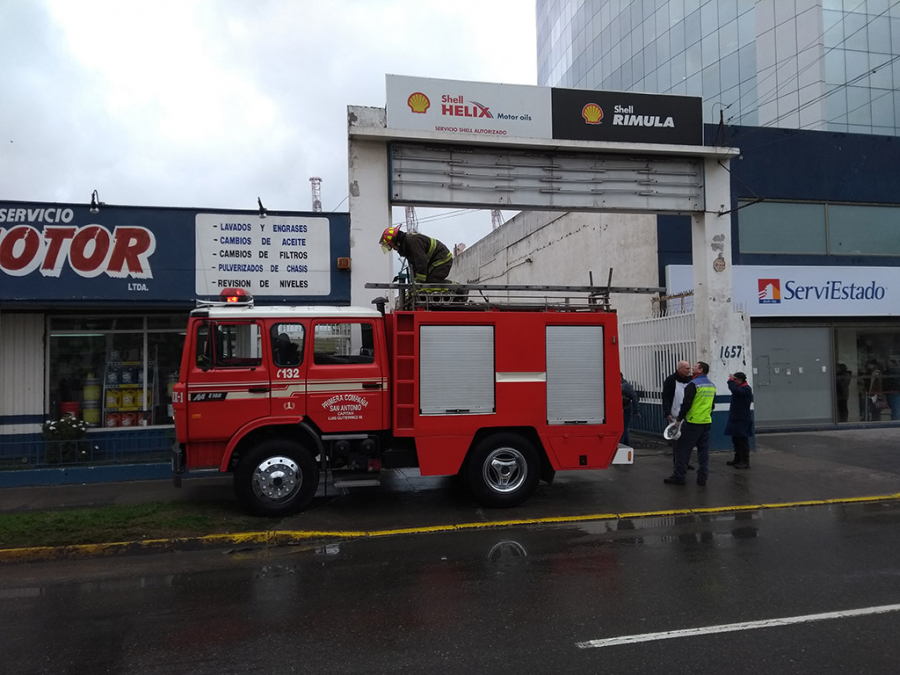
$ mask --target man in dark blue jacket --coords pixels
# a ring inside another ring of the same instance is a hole
[[[753,435],[753,419],[751,409],[753,398],[752,388],[748,384],[746,375],[742,372],[737,372],[730,376],[727,384],[732,395],[728,419],[725,429],[725,435],[731,436],[734,449],[734,458],[726,463],[736,469],[750,469],[749,454],[750,450],[749,437]]]
[[[623,411],[624,430],[619,442],[624,445],[630,446],[630,438],[629,429],[634,416],[640,416],[637,406],[640,400],[632,384],[625,379],[623,374],[620,371]]]

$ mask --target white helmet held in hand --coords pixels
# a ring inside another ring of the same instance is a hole
[[[681,434],[680,426],[678,422],[674,422],[665,427],[663,435],[666,440],[675,440],[679,438]]]

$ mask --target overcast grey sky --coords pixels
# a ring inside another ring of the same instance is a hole
[[[323,210],[346,210],[347,188],[346,106],[353,105],[385,106],[385,74],[536,85],[535,9],[533,0],[129,0],[1,0],[0,5],[0,131],[0,200],[88,202],[93,189],[108,204],[221,208],[256,208],[256,196],[271,210],[311,210],[310,176],[321,176]],[[490,231],[489,211],[427,221],[434,211],[418,209],[421,230],[448,243],[471,243]]]

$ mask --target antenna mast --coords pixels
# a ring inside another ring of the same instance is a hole
[[[407,232],[412,233],[418,233],[418,222],[414,206],[409,206],[405,207],[406,225]]]
[[[312,208],[313,212],[322,212],[321,193],[321,185],[322,179],[318,177],[312,177],[310,178],[312,197]]]

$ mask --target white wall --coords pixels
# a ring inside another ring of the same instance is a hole
[[[14,313],[2,312],[0,316],[0,418],[7,416],[44,415],[44,338],[45,318],[43,314]],[[34,433],[40,430],[40,422],[0,424],[0,434]]]
[[[656,216],[588,213],[523,212],[465,250],[454,261],[451,278],[458,283],[566,285],[589,286],[592,271],[594,286],[606,286],[609,270],[613,268],[612,286],[658,286]],[[612,295],[611,301],[620,316],[647,316],[651,310],[650,295]]]
[[[385,110],[381,108],[350,106],[348,110],[348,131],[350,135],[348,146],[350,233],[351,279],[351,305],[372,308],[371,302],[375,297],[388,295],[388,291],[364,288],[367,282],[390,282],[393,276],[392,257],[384,254],[379,244],[380,235],[391,223],[391,210],[389,199],[388,155],[385,142],[360,140],[351,136],[355,128],[385,129]]]

